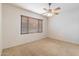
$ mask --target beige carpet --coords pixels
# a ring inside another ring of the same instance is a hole
[[[76,56],[78,55],[79,57],[79,45],[74,44],[70,43],[57,40],[48,38],[44,38],[46,39],[43,39],[29,43],[28,43],[21,45],[10,48],[6,49],[4,49],[2,55],[5,56],[73,56],[71,55]]]

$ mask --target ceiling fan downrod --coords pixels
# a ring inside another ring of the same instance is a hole
[[[50,2],[49,5],[49,9],[51,5],[51,4]]]

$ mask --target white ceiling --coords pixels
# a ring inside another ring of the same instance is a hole
[[[43,9],[44,8],[48,8],[48,3],[12,3],[15,5],[27,10],[29,10],[36,13],[41,14],[45,12]],[[52,3],[51,8],[58,7],[62,8],[61,9],[61,12],[71,11],[77,8],[79,8],[79,3]]]

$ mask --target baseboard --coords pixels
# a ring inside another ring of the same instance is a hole
[[[71,40],[71,41],[65,38],[61,37],[49,37],[47,38],[54,39],[66,42],[73,44],[79,45],[79,42],[76,42]]]
[[[16,45],[13,45],[5,48],[1,48],[4,49],[2,50],[14,47],[25,44],[28,43],[26,44],[39,40],[46,38],[47,37],[42,37],[42,38],[30,41],[25,43],[21,43]]]

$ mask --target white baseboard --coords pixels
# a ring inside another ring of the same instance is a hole
[[[72,40],[61,37],[49,37],[50,39],[54,39],[63,41],[68,42],[70,43],[79,45],[79,42],[76,42]]]
[[[46,38],[47,37],[43,37],[33,40],[21,43],[18,44],[17,42],[17,44],[6,47],[3,47],[2,50],[5,49],[17,46],[28,43],[33,42],[39,40]]]

